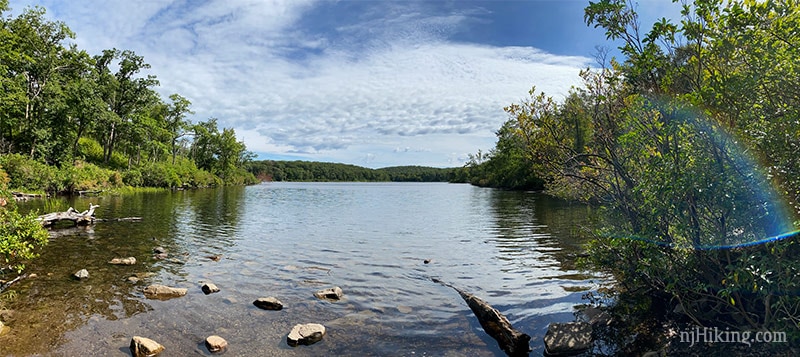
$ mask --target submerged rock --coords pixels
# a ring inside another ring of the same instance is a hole
[[[227,348],[228,344],[226,340],[221,337],[216,335],[213,335],[206,338],[205,342],[206,346],[210,352],[214,353],[216,352],[220,352]]]
[[[73,274],[73,278],[74,277],[79,280],[81,280],[89,278],[89,274],[87,270],[86,269],[82,269],[77,272]]]
[[[156,299],[165,300],[178,297],[181,297],[187,294],[188,289],[182,288],[174,288],[162,285],[155,284],[149,286],[144,289],[144,293],[147,298],[152,299]]]
[[[166,249],[163,249],[165,248],[158,246],[160,247],[157,247],[153,248],[153,253],[158,254],[163,254],[167,253]]]
[[[126,279],[126,283],[127,282],[131,284],[137,284],[140,280],[139,278],[135,276],[131,276]]]
[[[215,284],[211,283],[205,283],[201,288],[203,292],[207,295],[213,293],[219,292],[220,290]]]
[[[265,298],[260,298],[254,301],[253,304],[258,307],[262,309],[269,310],[280,310],[283,308],[283,304],[277,298],[273,297],[269,297]]]
[[[160,344],[150,339],[143,337],[138,336],[134,336],[131,341],[130,348],[131,352],[134,357],[145,357],[154,356],[162,352],[165,348]]]
[[[580,311],[580,315],[583,316],[583,320],[591,324],[593,328],[605,325],[610,325],[612,322],[612,316],[606,312],[598,308],[594,307],[586,307]]]
[[[341,288],[337,286],[338,287],[329,288],[317,291],[314,295],[318,298],[323,299],[340,300],[343,295],[343,292]]]
[[[168,254],[166,253],[157,253],[153,255],[153,259],[160,260],[166,259],[168,258]]]
[[[136,258],[134,257],[128,257],[126,258],[115,258],[108,262],[109,264],[118,265],[132,265],[136,264]]]
[[[592,325],[586,322],[571,322],[567,323],[550,323],[544,338],[545,349],[546,355],[568,355],[577,354],[587,350],[591,347],[592,341]]]
[[[287,336],[287,343],[291,346],[296,346],[300,344],[307,345],[313,344],[321,340],[327,331],[323,325],[314,323],[307,324],[296,324]]]
[[[15,312],[14,310],[10,310],[2,309],[4,310],[0,310],[0,321],[4,321],[2,322],[8,323],[12,322],[15,318]]]

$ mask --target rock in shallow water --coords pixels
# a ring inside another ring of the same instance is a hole
[[[571,322],[567,323],[550,323],[544,338],[545,352],[550,355],[567,355],[580,353],[590,348],[592,343],[592,327],[589,323],[583,322]]]
[[[109,264],[120,265],[135,265],[136,263],[136,258],[134,257],[128,257],[126,258],[115,258],[108,262]]]
[[[253,304],[258,307],[262,309],[269,310],[280,310],[283,308],[283,304],[277,298],[273,297],[269,297],[265,298],[260,298],[254,301]]]
[[[211,353],[219,352],[223,351],[228,346],[228,342],[220,336],[213,335],[208,337],[205,341],[206,346]]]
[[[77,279],[80,280],[89,278],[89,274],[87,270],[86,269],[82,269],[72,275]]]
[[[181,288],[174,288],[162,285],[155,284],[147,287],[144,290],[145,297],[152,299],[156,299],[165,300],[178,297],[185,296],[189,289]]]
[[[219,292],[220,290],[215,284],[211,283],[207,283],[203,285],[201,289],[207,295],[213,293]]]
[[[291,346],[296,346],[300,344],[306,345],[310,345],[320,341],[326,333],[326,329],[322,324],[310,323],[308,324],[299,324],[295,325],[287,337],[287,343]]]
[[[340,300],[343,295],[343,291],[340,287],[336,286],[337,287],[329,288],[317,291],[314,295],[318,298],[323,299]]]
[[[134,336],[131,341],[130,348],[131,352],[134,357],[145,357],[154,356],[162,352],[165,348],[160,344],[150,339],[138,336]]]

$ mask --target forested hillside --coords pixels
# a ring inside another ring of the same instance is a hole
[[[371,169],[353,165],[337,163],[302,161],[278,161],[267,160],[251,162],[248,166],[248,170],[263,181],[305,181],[328,182],[369,182],[392,181],[421,182],[446,182],[451,180],[455,169],[414,166],[403,166],[375,169]]]
[[[16,17],[8,16],[8,0],[0,0],[0,90],[0,166],[8,172],[12,188],[58,192],[123,186],[151,186],[162,187],[205,186],[253,182],[254,178],[242,168],[252,156],[231,128],[219,128],[215,118],[194,122],[189,119],[192,113],[190,100],[176,93],[164,99],[158,92],[157,68],[152,69],[145,59],[130,50],[108,49],[93,55],[77,47],[72,41],[75,35],[65,23],[48,20],[44,8],[28,8]]]

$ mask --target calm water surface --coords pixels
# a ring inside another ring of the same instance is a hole
[[[433,276],[483,298],[507,316],[516,328],[532,336],[533,355],[542,355],[542,338],[549,322],[573,320],[574,305],[603,278],[574,270],[574,254],[581,252],[582,229],[591,212],[584,206],[571,205],[534,193],[500,191],[466,185],[403,183],[271,183],[254,186],[141,195],[27,203],[22,209],[61,210],[70,205],[82,211],[91,202],[98,204],[97,218],[142,217],[142,222],[102,222],[89,229],[69,229],[52,238],[41,257],[30,264],[27,272],[39,275],[13,286],[17,298],[5,304],[15,311],[11,333],[0,337],[0,355],[126,356],[132,335],[150,337],[167,347],[164,356],[209,355],[202,342],[209,335],[220,335],[230,343],[226,356],[320,356],[324,355],[463,356],[505,356],[455,291],[430,281]],[[288,347],[284,338],[295,323],[321,322],[329,331],[324,340],[311,346]],[[166,301],[146,300],[141,289],[154,282],[189,289],[187,296]],[[314,299],[315,290],[339,285],[345,292],[344,300],[335,302]],[[277,296],[286,305],[282,311],[263,311],[251,304],[256,298]],[[107,264],[113,257],[137,257],[135,266],[115,266]],[[171,260],[154,260],[151,249],[160,245],[168,250]],[[222,291],[205,296],[200,288],[204,282],[214,282]],[[85,267],[91,276],[85,281],[72,280],[70,275]],[[126,283],[127,276],[152,273],[137,284]],[[218,262],[206,256],[222,255]]]

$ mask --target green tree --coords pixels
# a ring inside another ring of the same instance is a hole
[[[99,127],[104,149],[104,164],[109,162],[116,146],[121,140],[125,140],[133,126],[134,116],[139,114],[152,104],[154,97],[152,87],[157,86],[159,83],[155,76],[136,77],[141,70],[150,69],[150,65],[144,62],[144,58],[128,50],[121,51],[116,49],[104,50],[102,55],[94,57],[99,75],[99,83],[102,89],[101,94],[110,112],[102,118],[101,126]],[[117,72],[111,73],[115,60],[118,67]]]
[[[191,148],[192,156],[197,166],[219,176],[226,182],[237,181],[244,176],[248,177],[244,181],[255,181],[255,177],[243,169],[254,156],[251,152],[247,151],[244,143],[236,139],[235,132],[232,128],[224,128],[221,133],[217,126],[217,119],[213,118],[205,122],[194,125],[194,140]]]
[[[177,93],[169,95],[172,102],[167,109],[166,122],[166,129],[170,135],[170,139],[172,158],[172,163],[174,164],[178,149],[179,140],[188,134],[189,123],[185,117],[189,114],[194,114],[194,112],[190,110],[191,102]]]
[[[44,117],[47,113],[48,93],[57,92],[50,89],[57,85],[56,77],[70,66],[64,61],[70,50],[63,45],[63,41],[74,37],[74,33],[62,22],[45,20],[45,8],[36,7],[26,9],[18,17],[4,21],[4,26],[7,32],[3,37],[4,45],[9,51],[6,56],[6,83],[13,94],[8,98],[22,107],[22,110],[15,110],[11,113],[21,113],[8,118],[6,130],[11,132],[7,135],[20,146],[16,151],[27,150],[32,158],[39,147],[48,139],[48,127]],[[21,88],[24,92],[24,96],[19,94]]]
[[[800,135],[797,88],[800,6],[794,1],[771,2],[700,0],[685,5],[680,26],[661,19],[645,35],[639,27],[638,18],[629,1],[601,0],[586,7],[586,23],[604,29],[609,39],[622,41],[623,62],[607,61],[601,53],[598,67],[580,72],[585,84],[573,90],[561,105],[532,89],[528,99],[505,108],[536,172],[544,178],[549,193],[600,204],[616,224],[600,232],[590,247],[592,264],[615,275],[621,296],[634,296],[671,309],[679,304],[685,317],[700,325],[708,324],[798,330],[800,297],[786,292],[797,292],[795,261],[799,253],[793,238],[745,247],[752,242],[792,231],[780,194],[797,203],[800,180],[796,155]],[[500,151],[501,141],[487,160],[480,160],[470,167],[486,170],[482,177],[499,176],[510,164],[490,165]],[[772,178],[779,178],[779,190],[771,189]],[[737,248],[712,250],[720,246]]]

